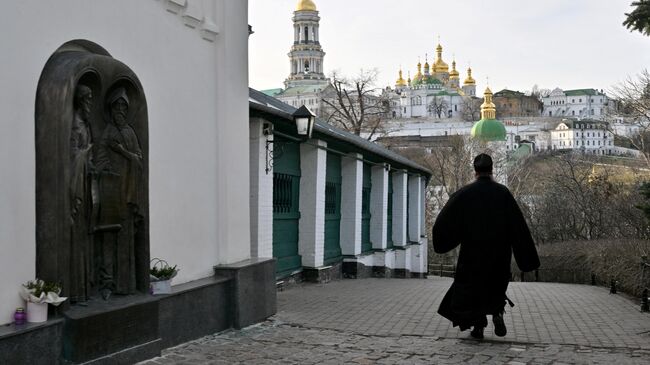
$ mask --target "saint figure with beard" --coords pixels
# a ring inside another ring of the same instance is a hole
[[[110,112],[110,120],[105,129],[97,147],[96,164],[99,175],[99,198],[100,204],[97,216],[97,224],[94,230],[98,237],[95,256],[100,262],[96,273],[100,291],[105,300],[112,294],[133,294],[136,290],[136,271],[135,244],[138,227],[142,224],[143,218],[139,210],[142,200],[142,172],[143,156],[137,135],[128,122],[129,99],[125,89],[121,87],[111,92],[107,100]]]

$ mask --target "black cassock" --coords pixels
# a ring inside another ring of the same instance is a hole
[[[438,313],[451,321],[463,330],[484,321],[487,314],[502,313],[506,302],[506,290],[511,277],[510,266],[512,253],[521,271],[531,271],[537,269],[540,263],[534,243],[524,218],[514,198],[507,188],[486,176],[478,179],[453,194],[438,216],[432,230],[432,243],[436,253],[446,253],[461,244],[454,282],[442,300]]]

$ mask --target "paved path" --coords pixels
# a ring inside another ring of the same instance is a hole
[[[433,277],[425,280],[381,279],[344,280],[321,285],[303,285],[278,293],[279,312],[267,322],[239,331],[229,331],[209,336],[164,351],[163,356],[147,361],[145,365],[164,364],[453,364],[471,363],[478,364],[650,364],[650,315],[640,312],[636,304],[618,295],[610,295],[605,288],[576,285],[537,283],[512,283],[508,293],[516,304],[505,316],[508,334],[505,338],[494,337],[490,323],[486,331],[485,341],[468,340],[468,332],[460,332],[435,313],[440,300],[452,281]]]
[[[334,329],[364,334],[438,336],[448,338],[467,338],[468,332],[461,333],[436,312],[443,295],[451,284],[451,279],[435,277],[423,280],[384,279],[346,280],[320,285],[306,285],[278,293],[279,309],[276,318],[284,322],[314,328]],[[650,348],[650,315],[641,313],[640,306],[620,295],[610,295],[606,288],[592,286],[549,283],[515,283],[510,284],[507,294],[516,304],[514,308],[506,307],[505,321],[508,328],[508,335],[502,340],[528,343],[572,344],[609,347],[627,347]],[[492,334],[492,324],[490,319],[485,333],[494,340],[501,340]]]

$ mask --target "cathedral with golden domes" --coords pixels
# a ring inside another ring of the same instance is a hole
[[[395,88],[389,91],[393,115],[396,118],[427,118],[440,119],[462,117],[463,109],[470,99],[476,97],[476,82],[472,75],[472,68],[467,68],[467,76],[461,84],[459,72],[456,67],[455,58],[451,64],[451,71],[448,64],[443,60],[443,46],[439,43],[436,48],[436,58],[430,65],[426,56],[424,68],[420,60],[417,64],[415,73],[412,79],[409,71],[407,79],[404,79],[403,70],[399,69],[398,78],[395,84]]]

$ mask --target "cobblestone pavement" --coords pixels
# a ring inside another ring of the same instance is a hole
[[[650,364],[650,315],[640,312],[636,304],[618,295],[610,295],[605,288],[575,285],[539,283],[512,283],[507,293],[516,304],[505,316],[508,334],[505,338],[494,337],[490,323],[486,331],[486,339],[482,341],[469,340],[468,332],[460,332],[435,313],[442,296],[452,281],[447,279],[433,278],[424,280],[374,279],[346,280],[320,285],[311,284],[292,288],[278,293],[278,313],[267,322],[238,331],[232,330],[204,337],[164,351],[163,356],[141,363],[147,365],[164,364],[501,364]]]
[[[444,294],[451,284],[451,279],[434,277],[425,280],[383,279],[344,280],[321,285],[304,285],[278,293],[278,313],[275,317],[284,322],[314,328],[334,329],[373,335],[405,335],[438,336],[448,338],[466,338],[468,332],[462,333],[451,326],[450,322],[437,314],[437,309]],[[506,292],[515,304],[514,308],[506,307],[505,322],[508,328],[508,335],[502,340],[529,343],[571,344],[606,347],[627,347],[650,348],[650,314],[640,313],[640,306],[621,295],[610,295],[607,288],[593,286],[550,283],[526,283],[512,282]],[[490,320],[485,334],[493,340],[501,340],[492,334],[492,325]]]

